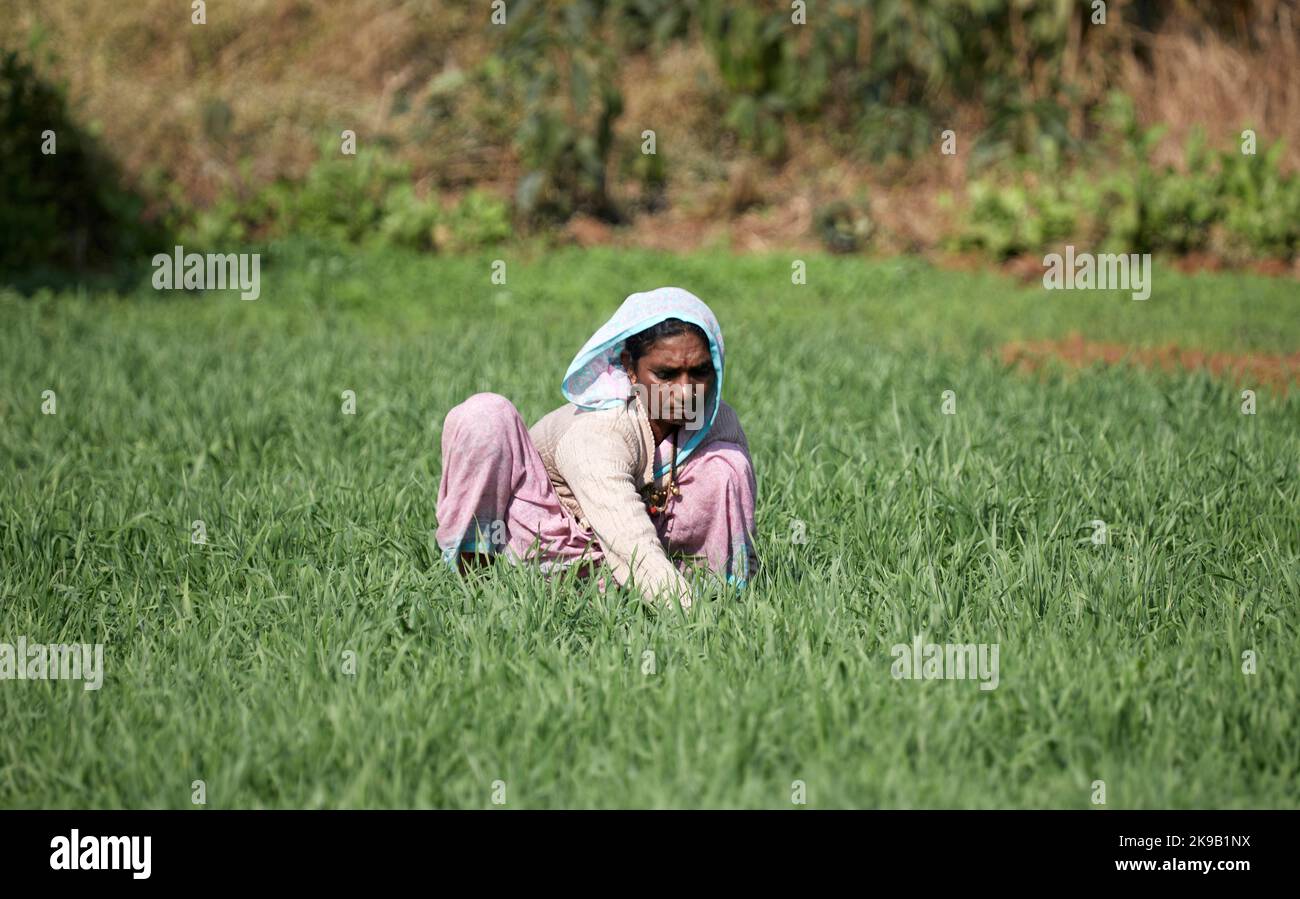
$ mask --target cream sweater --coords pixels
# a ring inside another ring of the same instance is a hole
[[[561,502],[582,524],[594,533],[619,585],[633,581],[647,602],[676,598],[684,608],[690,605],[690,588],[663,549],[640,492],[642,488],[654,482],[655,444],[648,417],[640,400],[635,395],[622,407],[600,410],[583,410],[570,403],[544,416],[530,430],[530,436],[537,447]],[[723,401],[706,439],[693,452],[692,456],[716,440],[736,443],[748,450],[747,442],[735,411]]]

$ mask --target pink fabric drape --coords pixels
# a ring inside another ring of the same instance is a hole
[[[562,505],[522,418],[510,401],[498,394],[483,393],[472,396],[447,414],[442,433],[442,472],[437,505],[437,541],[447,562],[452,565],[461,551],[503,553],[513,561],[537,562],[545,570],[567,567],[578,561],[598,561],[602,554],[596,538]],[[677,469],[681,496],[669,503],[669,517],[653,517],[661,543],[683,574],[698,562],[742,587],[758,567],[752,544],[756,487],[751,461],[742,446],[717,440],[706,445]],[[667,440],[659,447],[659,457],[667,459],[671,444]]]

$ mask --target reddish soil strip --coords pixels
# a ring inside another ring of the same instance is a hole
[[[1169,372],[1180,370],[1204,370],[1216,377],[1223,378],[1243,387],[1269,385],[1285,389],[1292,384],[1300,384],[1300,352],[1284,355],[1258,354],[1236,354],[1184,348],[1172,344],[1158,347],[1144,348],[1121,344],[1089,341],[1076,333],[1060,340],[1019,341],[1006,344],[999,351],[1004,364],[1018,366],[1022,371],[1036,372],[1053,359],[1076,369],[1099,365],[1126,365]]]

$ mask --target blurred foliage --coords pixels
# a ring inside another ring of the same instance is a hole
[[[1229,243],[1228,254],[1242,259],[1255,253],[1278,257],[1293,257],[1300,252],[1300,178],[1284,176],[1279,169],[1284,145],[1278,141],[1261,156],[1250,156],[1238,153],[1224,153],[1219,156],[1218,185],[1222,196],[1233,200],[1223,205],[1223,224]]]
[[[701,28],[724,85],[733,97],[722,123],[766,159],[776,161],[786,153],[784,117],[788,112],[816,105],[822,82],[799,71],[790,23],[784,13],[769,14],[754,5],[706,1],[701,8]]]
[[[831,253],[848,253],[858,251],[870,240],[875,228],[869,212],[869,201],[864,195],[853,202],[842,200],[826,204],[814,211],[813,228],[819,240]]]
[[[579,211],[616,222],[621,216],[608,194],[606,174],[613,150],[613,123],[623,111],[623,97],[617,86],[617,56],[603,38],[601,24],[607,5],[597,0],[573,0],[561,3],[521,0],[511,10],[498,53],[507,76],[502,80],[509,97],[520,109],[521,119],[515,142],[525,169],[516,189],[515,201],[519,217],[527,223],[562,221]]]
[[[4,191],[0,203],[0,274],[39,269],[82,271],[107,268],[117,259],[145,254],[162,240],[160,226],[145,221],[145,201],[123,185],[121,174],[91,136],[71,121],[63,91],[41,80],[30,65],[13,52],[0,52],[0,182]]]
[[[246,197],[231,193],[206,209],[195,212],[184,234],[199,246],[215,246],[294,235],[346,244],[397,246],[420,250],[465,250],[491,245],[508,239],[512,234],[508,204],[482,191],[472,190],[447,210],[433,196],[419,197],[414,189],[409,166],[376,149],[360,149],[355,156],[339,155],[323,157],[301,182],[278,181]],[[338,147],[330,144],[324,152],[338,154]]]
[[[1014,0],[882,0],[843,0],[812,11],[798,24],[799,10],[787,2],[725,0],[624,0],[610,3],[593,0],[524,1],[514,5],[490,67],[499,74],[492,84],[519,112],[515,142],[525,167],[515,194],[519,214],[533,222],[560,221],[581,210],[616,222],[621,216],[610,196],[605,176],[615,149],[613,125],[623,111],[623,98],[616,86],[619,56],[651,50],[697,35],[710,54],[726,98],[717,121],[745,147],[771,163],[786,158],[790,120],[831,122],[837,134],[847,132],[852,153],[876,161],[914,157],[932,147],[956,102],[977,103],[987,108],[988,124],[974,153],[980,164],[1039,149],[1044,141],[1071,148],[1080,136],[1070,133],[1071,115],[1091,108],[1098,96],[1082,87],[1084,70],[1117,39],[1118,29],[1086,28],[1089,7],[1063,1],[1027,6]]]
[[[626,220],[629,211],[612,197],[608,181],[613,168],[628,186],[639,184],[642,210],[661,209],[668,171],[662,151],[642,153],[639,141],[619,144],[613,127],[624,111],[624,96],[618,88],[621,58],[626,54],[658,51],[674,40],[686,39],[696,10],[695,0],[521,0],[510,5],[507,23],[494,54],[480,67],[480,81],[497,95],[497,108],[506,110],[505,120],[518,123],[511,137],[523,167],[514,194],[515,219],[526,228],[562,222],[580,212],[614,223]]]
[[[1216,152],[1207,150],[1202,134],[1192,134],[1186,149],[1185,170],[1153,165],[1149,159],[1163,129],[1143,129],[1136,123],[1130,99],[1117,92],[1096,115],[1103,136],[1076,165],[1067,167],[1058,155],[1049,153],[1026,163],[1012,180],[990,176],[970,182],[969,205],[954,242],[958,248],[982,250],[1000,258],[1044,249],[1065,240],[1077,240],[1108,251],[1185,253],[1211,251],[1232,262],[1258,256],[1290,259],[1300,247],[1300,179],[1281,170],[1282,143],[1277,142],[1250,156],[1237,148]]]
[[[747,144],[768,159],[778,160],[786,150],[783,123],[787,117],[822,118],[846,126],[866,159],[910,158],[933,146],[939,130],[955,124],[945,120],[957,103],[979,103],[989,120],[977,149],[977,160],[987,162],[1038,149],[1045,140],[1068,148],[1080,137],[1070,133],[1070,117],[1087,111],[1101,98],[1091,75],[1100,55],[1117,49],[1122,30],[1087,27],[1091,7],[1066,0],[1033,4],[1007,0],[843,0],[806,12],[806,24],[795,24],[796,11],[787,3],[743,3],[736,0],[698,0],[700,27],[724,83],[734,98],[723,122]]]
[[[862,153],[872,162],[880,163],[893,159],[914,159],[933,149],[940,131],[929,111],[921,107],[872,105],[864,109],[857,131],[853,135],[856,144],[849,151]]]
[[[391,128],[349,158],[330,147],[307,169],[316,130],[300,142],[294,165],[267,164],[250,149],[264,134],[235,121],[236,101],[204,94],[194,109],[201,139],[192,164],[214,202],[197,205],[164,162],[138,178],[147,208],[67,117],[60,94],[42,84],[11,55],[5,63],[0,165],[7,196],[0,214],[6,236],[1,264],[23,266],[43,259],[71,266],[140,252],[160,230],[141,223],[149,213],[201,244],[216,245],[295,233],[350,244],[376,243],[433,252],[484,246],[582,214],[615,223],[664,208],[677,163],[690,183],[704,183],[750,157],[774,164],[791,157],[791,138],[816,149],[823,140],[848,161],[880,164],[934,155],[944,129],[959,129],[970,202],[960,221],[957,245],[1006,257],[1073,236],[1135,248],[1285,256],[1296,251],[1296,182],[1281,175],[1278,144],[1254,158],[1189,145],[1185,172],[1150,164],[1156,130],[1142,131],[1121,101],[1107,101],[1118,61],[1141,61],[1152,49],[1133,33],[1149,34],[1168,18],[1237,34],[1239,21],[1273,21],[1269,14],[1247,14],[1248,0],[1233,0],[1241,15],[1195,14],[1187,4],[1119,0],[1109,3],[1110,25],[1094,25],[1092,4],[1078,0],[833,0],[804,4],[773,0],[511,0],[505,25],[486,27],[478,14],[427,11],[453,36],[436,64],[428,62],[385,94]],[[706,60],[698,82],[669,83],[695,106],[682,112],[695,134],[643,153],[644,130],[664,127],[654,115],[622,127],[628,57],[662,54],[677,42],[698,50],[686,64]],[[862,247],[877,231],[865,200],[820,196],[812,228],[833,252]],[[233,20],[188,37],[186,48],[196,66],[217,61],[243,33]],[[40,158],[36,134],[58,121],[59,157]],[[472,47],[460,59],[447,48]]]
[[[658,51],[674,40],[687,37],[694,7],[692,0],[612,0],[606,5],[611,7],[611,15],[617,29],[619,46],[626,52]]]

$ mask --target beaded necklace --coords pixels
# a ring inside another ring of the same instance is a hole
[[[676,466],[680,426],[674,430],[672,438],[672,457],[667,480],[662,487],[657,488],[652,484],[647,486],[645,498],[648,506],[648,512],[652,516],[662,513],[667,517],[667,507],[670,497],[676,497],[680,498],[681,494],[676,477]]]

